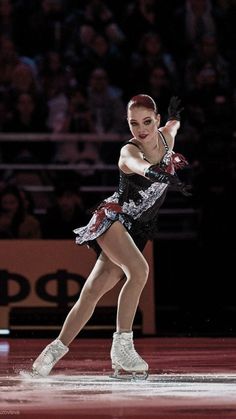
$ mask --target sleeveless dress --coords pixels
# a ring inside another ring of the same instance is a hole
[[[94,249],[98,255],[102,251],[96,240],[99,237],[116,221],[120,221],[130,234],[138,248],[142,251],[146,245],[147,241],[156,237],[158,231],[157,222],[158,212],[166,196],[168,185],[164,183],[157,182],[153,182],[143,176],[136,174],[126,174],[120,170],[120,176],[118,189],[114,194],[103,201],[94,212],[92,217],[87,225],[73,230],[76,235],[76,244],[81,245],[86,244]],[[160,163],[160,166],[171,167],[170,171],[174,174],[174,166],[169,164],[174,152],[169,149],[164,136],[160,131],[158,131],[166,151]],[[139,148],[137,144],[128,141],[126,144],[131,144]]]

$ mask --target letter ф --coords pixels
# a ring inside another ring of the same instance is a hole
[[[86,279],[80,275],[73,273],[71,273],[66,270],[58,270],[57,272],[44,275],[37,280],[36,287],[36,292],[38,296],[42,299],[46,301],[57,303],[58,307],[67,307],[69,302],[72,302],[79,298],[80,293]],[[69,288],[70,281],[76,282],[79,286],[79,290],[76,294],[72,295]],[[47,291],[47,286],[51,281],[55,281],[56,285],[56,293],[52,294]]]
[[[0,305],[5,306],[9,304],[9,303],[13,303],[18,302],[27,298],[30,293],[30,284],[28,280],[23,276],[19,274],[8,272],[10,271],[4,270],[0,270]],[[13,295],[12,296],[11,287],[11,281],[13,281],[17,283],[19,287],[19,291]]]

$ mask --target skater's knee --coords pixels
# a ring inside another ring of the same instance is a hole
[[[137,274],[136,275],[136,281],[142,285],[144,286],[146,283],[148,278],[149,272],[149,266],[147,262],[145,261],[143,261],[143,262],[139,269]]]
[[[95,277],[87,281],[82,291],[84,295],[88,301],[95,301],[99,298],[106,292],[110,289],[114,287],[122,278],[124,274],[121,270],[117,271],[118,270],[107,269],[106,271],[104,270],[103,274],[97,277]]]
[[[134,283],[141,286],[144,286],[148,278],[149,272],[149,266],[145,259],[143,258],[135,264],[129,267],[129,271],[128,280],[136,282]]]

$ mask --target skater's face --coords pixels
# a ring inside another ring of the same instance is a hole
[[[133,136],[138,140],[142,142],[147,142],[155,136],[160,122],[160,115],[155,113],[154,111],[145,107],[133,106],[128,111],[128,122],[130,130]]]

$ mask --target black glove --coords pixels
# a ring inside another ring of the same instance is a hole
[[[171,96],[170,102],[168,108],[168,120],[176,120],[180,121],[181,119],[181,115],[180,115],[184,108],[181,105],[181,101],[177,96],[173,96],[172,98]]]
[[[154,182],[164,183],[173,186],[185,196],[189,196],[193,195],[189,192],[190,186],[189,186],[184,183],[180,181],[179,177],[175,174],[173,175],[161,169],[159,164],[155,164],[157,165],[153,165],[146,169],[144,173],[145,177]]]
[[[162,183],[171,184],[177,185],[177,184],[179,180],[176,175],[173,175],[169,173],[164,171],[160,166],[159,164],[155,164],[157,165],[153,165],[146,169],[144,172],[145,177],[154,182],[158,182]]]

